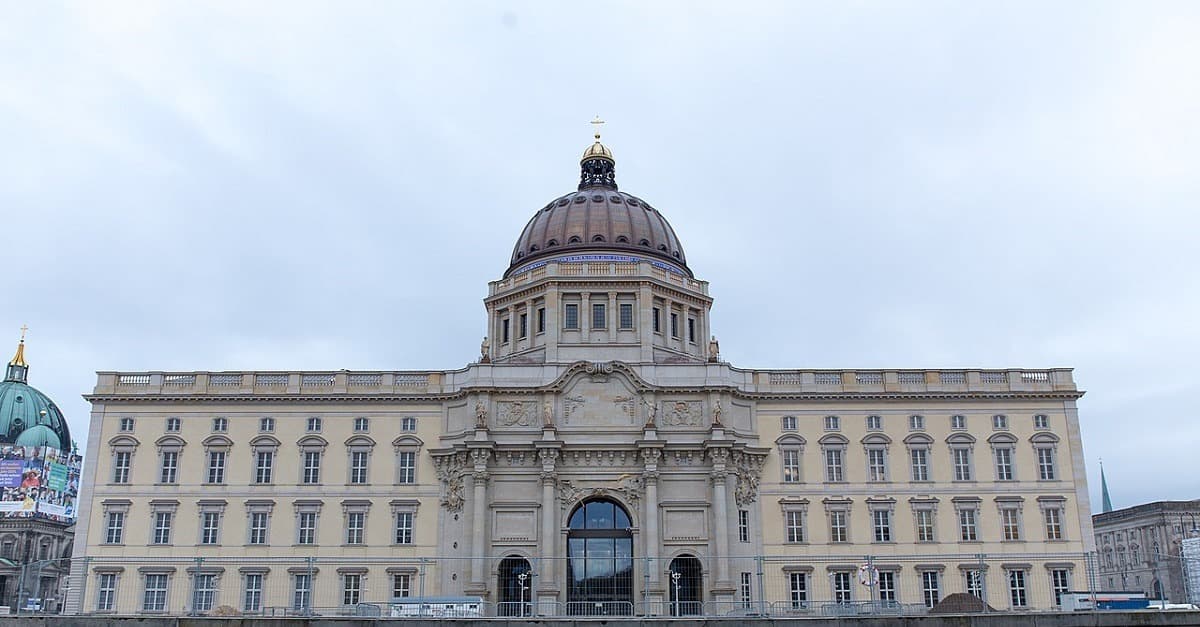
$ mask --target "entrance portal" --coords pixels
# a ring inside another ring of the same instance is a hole
[[[631,522],[628,513],[616,502],[605,498],[582,502],[572,513],[569,519],[567,575],[568,579],[567,610],[568,615],[633,615],[633,566]]]
[[[499,565],[498,574],[498,597],[497,616],[532,616],[532,575],[529,563],[526,559],[514,556],[503,559]]]
[[[671,603],[670,610],[672,616],[698,615],[702,614],[702,567],[700,562],[696,557],[686,555],[675,558],[669,565],[669,596]]]

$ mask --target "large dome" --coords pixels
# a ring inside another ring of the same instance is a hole
[[[682,246],[672,227],[659,211],[638,197],[618,191],[615,179],[615,161],[610,150],[600,142],[597,134],[597,141],[586,150],[581,161],[581,180],[578,190],[555,199],[536,213],[526,225],[515,245],[506,277],[538,260],[556,257],[610,252],[665,260],[692,277]]]
[[[23,339],[15,357],[8,365],[5,380],[0,383],[0,444],[16,444],[30,446],[47,446],[67,451],[71,450],[72,442],[66,420],[62,413],[52,400],[40,391],[26,383],[28,367],[24,360]]]

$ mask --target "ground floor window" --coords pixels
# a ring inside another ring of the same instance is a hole
[[[808,605],[808,578],[806,573],[802,572],[791,572],[789,575],[789,586],[791,609],[807,609]]]
[[[921,571],[923,600],[926,607],[931,608],[935,606],[940,600],[940,574],[936,571]]]

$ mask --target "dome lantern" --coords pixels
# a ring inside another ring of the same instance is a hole
[[[600,125],[606,123],[597,116],[591,123],[595,126],[594,143],[585,150],[580,160],[581,170],[581,179],[578,188],[580,190],[597,187],[618,190],[615,180],[615,160],[610,149],[600,142]]]
[[[24,338],[28,327],[22,325],[21,332],[21,337],[15,354],[13,358],[9,363],[6,372],[5,381],[10,382],[27,383],[28,364],[25,362],[24,353]]]

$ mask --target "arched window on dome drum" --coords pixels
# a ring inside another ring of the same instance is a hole
[[[651,247],[651,243],[646,239],[642,239],[639,241],[639,245],[647,247]]]
[[[616,242],[619,243],[629,243],[629,240],[627,236],[621,235],[616,238]]]
[[[605,240],[604,236],[602,235],[596,234],[598,235],[593,236],[591,241],[594,242],[604,242]]]
[[[547,248],[551,247],[558,246],[558,244],[557,240],[551,239],[546,244]]]
[[[633,615],[633,563],[631,520],[627,512],[617,503],[608,499],[597,499],[580,503],[569,517],[568,550],[568,575],[567,614],[572,615]]]
[[[581,243],[582,241],[580,237],[576,236],[571,236],[568,240],[568,244]]]

